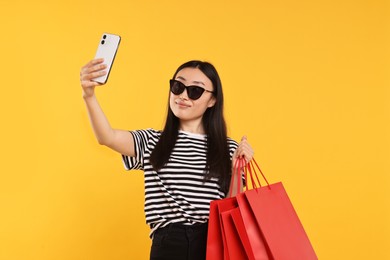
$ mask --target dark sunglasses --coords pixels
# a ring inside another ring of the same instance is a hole
[[[203,88],[202,87],[193,85],[194,86],[187,86],[182,83],[182,82],[175,80],[171,79],[170,82],[170,89],[173,94],[178,95],[179,95],[184,92],[185,88],[187,90],[187,94],[190,99],[195,100],[199,99],[206,90],[206,92],[215,93],[212,91],[210,91]]]

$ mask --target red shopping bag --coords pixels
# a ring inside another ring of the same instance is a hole
[[[291,203],[283,186],[280,182],[270,185],[261,171],[256,162],[253,160],[261,174],[267,183],[267,186],[261,187],[258,177],[252,162],[245,167],[245,178],[247,185],[245,192],[237,194],[236,197],[215,201],[211,203],[210,208],[209,229],[207,249],[207,259],[226,259],[224,260],[233,259],[280,260],[308,260],[317,259],[314,251],[300,221]],[[248,172],[254,189],[248,191]],[[259,185],[257,187],[255,179]]]
[[[234,234],[232,228],[234,227],[230,221],[229,216],[225,215],[225,223],[223,223],[222,214],[231,210],[238,207],[236,197],[229,197],[233,192],[232,187],[229,192],[228,198],[213,201],[210,203],[210,207],[208,229],[207,245],[206,254],[206,259],[215,260],[226,260],[233,259],[229,257],[229,255],[225,233],[227,229],[227,232],[229,237]],[[241,171],[239,168],[239,162],[237,159],[234,172],[232,174],[232,180],[234,179],[234,175],[237,173],[237,190],[240,191],[241,182],[241,178],[238,177]],[[229,239],[229,244],[231,244],[233,240]]]
[[[240,213],[238,208],[234,208],[234,209],[227,211],[221,213],[221,217],[224,242],[224,249],[228,253],[224,255],[227,256],[227,259],[234,260],[241,260],[248,259],[244,245],[238,232],[239,229],[236,228],[236,224],[233,219],[233,215],[236,216]],[[238,215],[238,219],[241,217]]]
[[[268,248],[263,235],[258,224],[254,214],[244,192],[236,195],[237,205],[238,203],[238,208],[231,211],[231,214],[237,231],[239,235],[245,250],[246,255],[248,259],[264,260],[268,260],[272,259]],[[258,176],[254,174],[252,172],[252,168],[245,166],[244,168],[246,185],[245,190],[248,191],[249,181],[249,177],[255,189],[257,187],[256,182],[253,175],[255,175],[258,185],[261,185]],[[268,182],[263,174],[264,179],[268,184]]]
[[[210,204],[210,208],[208,228],[207,246],[206,255],[206,259],[215,260],[229,259],[228,257],[228,253],[227,249],[224,245],[225,241],[225,233],[222,227],[221,213],[228,211],[237,207],[237,202],[234,196],[231,198],[227,198],[225,199],[212,201]]]
[[[244,210],[245,200],[239,196],[238,203],[240,209],[242,213],[253,214],[255,218],[264,240],[264,247],[269,255],[269,259],[284,260],[310,260],[318,259],[306,233],[290,200],[281,182],[269,185],[267,181],[268,185],[250,190],[245,191],[244,195],[248,202],[250,211]],[[254,170],[253,164],[251,163],[246,166],[249,167],[249,171]],[[252,248],[256,255],[257,249],[252,244]],[[266,179],[255,161],[253,160],[262,175]],[[251,230],[246,229],[247,233]],[[241,199],[244,203],[240,203]],[[244,223],[246,219],[243,217]]]
[[[281,182],[280,182],[245,192],[246,197],[256,218],[258,224],[264,237],[267,246],[273,259],[287,260],[289,259],[294,260],[298,259],[302,260],[317,259],[316,255],[307,235],[297,215]]]
[[[206,259],[227,260],[241,260],[246,259],[255,260],[269,260],[269,254],[265,243],[255,217],[245,196],[244,193],[237,193],[236,197],[219,200],[211,202],[210,206],[209,227],[207,245]],[[242,168],[245,163],[243,159],[237,160],[233,174],[237,176],[237,190],[240,191],[241,177]],[[233,185],[231,185],[231,189],[228,194],[232,194],[232,189]],[[245,174],[246,183],[248,183],[247,174]]]
[[[242,215],[239,208],[234,208],[236,209],[231,210],[230,214],[237,232],[239,236],[241,244],[236,241],[233,241],[233,243],[227,243],[229,254],[229,255],[233,255],[235,253],[230,253],[231,249],[229,248],[234,248],[236,247],[235,251],[241,253],[241,255],[245,255],[247,257],[244,259],[254,260],[260,258],[255,258],[248,234],[246,230]],[[264,260],[268,260],[268,258],[266,259],[261,259]],[[227,236],[227,240],[229,241],[228,238]]]
[[[244,193],[241,193],[236,196],[238,207],[238,212],[232,212],[233,221],[242,241],[248,259],[264,260],[268,260],[272,259],[268,248],[263,235],[258,224],[254,214]]]

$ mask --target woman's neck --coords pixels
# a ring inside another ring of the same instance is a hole
[[[180,125],[179,129],[186,132],[197,134],[205,134],[205,133],[202,122],[201,120],[200,120],[196,122],[192,121],[188,122],[184,121],[185,122],[181,121],[180,123]]]

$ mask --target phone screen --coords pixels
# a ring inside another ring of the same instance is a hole
[[[121,38],[119,35],[104,33],[101,38],[98,47],[95,57],[96,58],[103,58],[104,60],[103,64],[107,65],[107,74],[93,79],[93,81],[98,82],[103,84],[107,82],[116,54],[118,49]]]

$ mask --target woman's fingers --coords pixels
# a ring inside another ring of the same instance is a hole
[[[93,79],[107,74],[107,71],[105,70],[107,66],[104,63],[103,65],[104,59],[100,58],[98,59],[94,59],[90,61],[81,68],[80,73],[80,81],[83,91],[83,96],[84,98],[93,96],[94,94],[94,89],[97,85],[98,86],[103,84],[93,81]]]
[[[243,136],[235,153],[235,156],[238,157],[242,157],[248,162],[253,158],[254,152],[251,146],[247,140],[247,136]]]
[[[86,80],[82,81],[81,80],[81,84],[83,88],[86,88],[95,87],[99,85],[100,85],[100,83],[92,81]]]
[[[101,63],[105,60],[101,59],[96,59],[89,62],[84,66],[81,69],[80,75],[85,75],[98,71],[100,71],[106,68],[107,66],[104,64]]]
[[[90,61],[85,65],[81,68],[80,75],[80,80],[82,87],[86,88],[100,85],[101,84],[92,81],[92,79],[102,76],[107,74],[108,73],[104,70],[108,67],[104,64],[102,64],[104,60],[105,59],[99,58],[100,59],[95,59]]]
[[[93,66],[97,64],[99,64],[103,62],[104,60],[103,58],[100,58],[96,59],[90,60],[87,64],[82,67],[83,69],[86,68]]]
[[[108,72],[104,71],[97,71],[95,72],[85,73],[81,74],[81,78],[80,76],[81,81],[84,81],[93,79],[98,77],[101,76],[105,75]]]
[[[94,72],[103,70],[107,68],[108,67],[104,64],[96,64],[98,65],[94,65],[89,67],[84,68],[84,71],[83,71],[85,74],[92,73]]]

